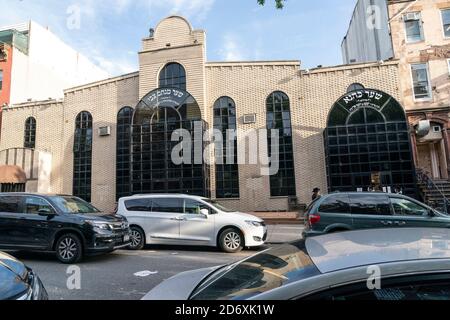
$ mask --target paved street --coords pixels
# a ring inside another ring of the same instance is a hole
[[[68,290],[67,281],[70,275],[66,273],[69,266],[58,263],[51,254],[16,252],[11,253],[32,268],[38,273],[49,293],[50,299],[57,300],[63,299],[86,300],[104,299],[109,300],[134,300],[142,298],[147,292],[164,280],[180,272],[206,267],[230,263],[254,254],[267,247],[243,251],[237,254],[225,254],[213,248],[205,248],[162,246],[150,246],[145,250],[137,252],[133,251],[121,250],[112,254],[86,258],[79,266],[81,270],[81,290]],[[268,246],[277,243],[295,240],[300,237],[302,225],[275,225],[269,227]]]

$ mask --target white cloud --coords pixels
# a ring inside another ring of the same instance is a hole
[[[156,20],[162,16],[178,13],[197,23],[203,21],[207,16],[216,0],[110,0],[106,1],[90,0],[76,0],[70,1],[46,0],[22,1],[0,0],[0,7],[4,9],[0,11],[0,25],[6,25],[33,20],[49,28],[59,36],[62,40],[87,57],[106,71],[113,75],[127,73],[138,69],[136,53],[131,54],[128,48],[114,48],[115,41],[105,26],[109,20],[127,16],[138,12]],[[81,14],[80,30],[68,30],[67,25],[67,8],[72,5],[79,6]]]
[[[228,61],[240,61],[245,59],[247,57],[244,53],[243,46],[238,36],[234,34],[228,33],[223,38],[223,47],[220,51],[220,54],[223,60]]]

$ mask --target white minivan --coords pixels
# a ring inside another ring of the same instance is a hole
[[[139,195],[122,198],[118,201],[117,213],[127,218],[131,231],[131,242],[130,249],[139,250],[143,248],[145,244],[157,244],[203,246],[209,246],[218,247],[226,252],[233,253],[241,251],[245,247],[255,247],[263,245],[267,237],[267,228],[263,220],[255,216],[226,209],[217,202],[203,197],[186,195],[153,194],[149,195]]]

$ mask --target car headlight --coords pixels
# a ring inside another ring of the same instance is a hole
[[[104,222],[98,221],[88,221],[87,223],[89,224],[95,229],[103,231],[108,231],[112,230],[112,228],[110,224]]]
[[[259,227],[263,226],[263,223],[262,222],[254,221],[246,221],[246,223],[252,226]]]

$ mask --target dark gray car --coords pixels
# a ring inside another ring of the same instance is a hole
[[[306,237],[336,232],[361,229],[403,227],[450,228],[450,216],[437,211],[430,207],[418,201],[406,196],[394,194],[367,192],[355,193],[334,193],[323,196],[312,203],[308,208],[306,214],[306,221],[303,236]]]
[[[242,261],[229,265],[186,272],[168,279],[145,296],[143,300],[450,300],[450,230],[433,228],[429,229],[413,228],[363,230],[330,234],[309,238],[292,243],[274,247]]]

